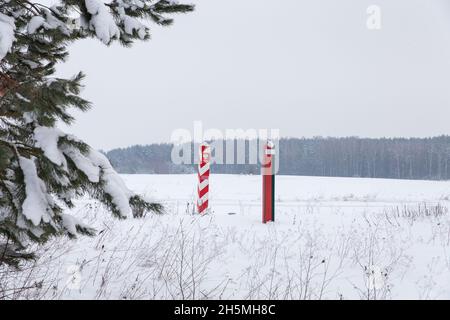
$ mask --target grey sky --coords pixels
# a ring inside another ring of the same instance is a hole
[[[81,70],[87,73],[83,95],[94,103],[94,109],[84,114],[77,114],[77,121],[72,127],[64,129],[75,134],[97,148],[107,149],[134,144],[168,141],[173,130],[177,128],[192,129],[193,120],[202,120],[205,128],[279,128],[282,136],[341,136],[354,135],[370,137],[389,136],[429,136],[450,133],[450,4],[448,0],[278,0],[193,0],[197,7],[195,13],[175,17],[175,25],[167,29],[153,28],[153,41],[138,44],[129,49],[118,46],[107,48],[97,41],[84,41],[73,46],[69,61],[59,68],[62,74],[69,75]],[[382,8],[382,29],[377,31],[366,29],[367,7],[374,3]]]

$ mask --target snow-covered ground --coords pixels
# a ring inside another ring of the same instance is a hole
[[[97,203],[80,200],[73,211],[75,215],[94,225],[99,233],[95,238],[81,237],[74,241],[62,239],[47,244],[37,265],[9,282],[30,284],[43,280],[42,288],[21,292],[16,297],[42,298],[89,299],[97,298],[108,299],[202,299],[209,298],[238,299],[450,299],[450,182],[411,181],[399,180],[276,176],[276,223],[261,224],[261,176],[212,175],[210,181],[210,214],[202,217],[192,214],[196,188],[197,175],[123,175],[127,185],[134,190],[166,203],[167,214],[161,216],[149,215],[142,219],[118,220],[111,217]]]

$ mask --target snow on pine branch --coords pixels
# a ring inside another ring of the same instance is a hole
[[[132,35],[135,30],[138,34],[139,38],[142,40],[145,38],[146,34],[146,29],[145,25],[144,25],[136,19],[126,15],[123,15],[122,20],[123,18],[125,32],[128,34]]]
[[[26,197],[22,205],[22,213],[24,217],[32,223],[32,227],[25,225],[21,216],[19,216],[18,223],[21,227],[29,230],[36,236],[38,237],[44,232],[40,226],[41,223],[49,224],[56,229],[62,229],[72,236],[76,236],[78,232],[89,234],[93,234],[94,230],[82,222],[77,218],[67,214],[61,214],[60,219],[61,217],[60,227],[56,224],[54,219],[53,208],[55,204],[51,194],[48,192],[44,182],[39,178],[35,162],[35,158],[28,159],[20,156],[19,161],[20,167],[24,175],[25,189]]]
[[[0,13],[0,61],[5,57],[8,52],[10,52],[12,45],[15,40],[15,38],[14,33],[16,28],[14,18],[8,16],[2,13]]]
[[[52,212],[53,200],[47,191],[47,189],[44,182],[39,178],[34,158],[28,159],[20,156],[19,161],[20,167],[24,175],[25,189],[26,197],[22,205],[22,212],[25,217],[32,222],[34,226],[38,226],[42,222],[48,223],[52,221],[52,217],[50,213]]]
[[[65,156],[72,160],[78,170],[84,173],[90,182],[95,183],[102,183],[104,191],[111,196],[111,201],[116,207],[121,217],[127,217],[131,216],[132,212],[130,205],[130,200],[135,194],[128,189],[120,177],[111,165],[108,159],[101,153],[90,148],[87,154],[82,153],[79,149],[71,145],[65,144],[58,146],[59,139],[63,137],[73,141],[78,141],[74,136],[67,135],[57,128],[45,127],[37,127],[34,131],[34,135],[35,145],[43,151],[45,156],[54,164],[61,167],[66,171],[68,170]]]
[[[33,10],[20,10],[9,15],[9,13],[0,13],[0,62],[10,52],[13,44],[16,39],[15,32],[26,33],[31,35],[38,32],[43,29],[48,30],[59,29],[64,35],[69,37],[73,31],[78,30],[88,29],[94,33],[97,38],[105,44],[109,44],[114,39],[126,39],[136,33],[140,40],[144,40],[148,35],[148,27],[138,19],[151,15],[165,21],[156,11],[156,7],[164,3],[164,6],[178,5],[178,1],[166,0],[115,0],[111,1],[93,0],[83,0],[90,17],[86,21],[84,16],[79,16],[73,19],[65,11],[62,15],[58,10],[58,5],[68,6],[61,1],[57,1],[50,9],[39,7],[39,12],[32,14]],[[28,20],[24,30],[20,30],[16,29],[15,19],[22,20]],[[81,6],[73,3],[65,8]],[[64,16],[69,19],[59,19],[59,15]],[[80,12],[79,7],[73,12]]]
[[[102,1],[96,0],[85,0],[86,7],[88,11],[92,16],[89,23],[91,30],[95,31],[96,35],[103,43],[108,44],[114,36],[115,37],[120,38],[120,31],[114,19],[109,10]]]
[[[64,35],[70,35],[71,32],[69,27],[63,22],[57,18],[48,10],[44,10],[45,17],[41,16],[35,16],[31,18],[27,26],[27,30],[28,34],[34,34],[42,27],[45,29],[50,30],[59,28]]]
[[[61,216],[63,229],[64,228],[71,236],[76,236],[79,231],[80,233],[80,231],[85,233],[90,234],[94,233],[94,229],[89,226],[85,224],[79,219],[71,215],[67,214],[62,214]]]
[[[90,29],[95,31],[97,37],[105,44],[109,44],[113,38],[120,38],[121,32],[109,8],[105,5],[103,1],[97,0],[85,0],[86,7],[88,11],[92,16],[89,23]],[[136,31],[140,39],[145,39],[147,32],[147,27],[137,19],[126,14],[124,9],[129,9],[134,10],[138,8],[143,9],[145,6],[144,2],[140,1],[125,2],[122,0],[115,1],[118,5],[117,12],[124,26],[124,32],[129,35],[133,35],[133,32]]]
[[[116,207],[121,217],[130,217],[132,213],[129,201],[135,195],[125,185],[120,177],[112,167],[108,160],[104,155],[97,151],[90,149],[87,155],[85,155],[75,148],[71,146],[65,146],[63,149],[63,153],[72,160],[76,167],[85,174],[91,183],[103,183],[103,188],[105,192],[111,196],[111,201]]]
[[[67,168],[67,165],[64,155],[62,153],[58,148],[58,144],[59,138],[66,135],[62,131],[56,128],[44,127],[37,127],[34,131],[34,137],[36,146],[42,149],[45,156],[55,164],[59,166],[62,165]]]

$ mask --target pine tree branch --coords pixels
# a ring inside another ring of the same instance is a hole
[[[17,3],[21,6],[34,14],[39,14],[40,12],[40,10],[32,3],[26,0],[16,0]],[[35,11],[31,10],[28,6],[24,5],[27,4],[31,6],[31,7],[35,9]]]

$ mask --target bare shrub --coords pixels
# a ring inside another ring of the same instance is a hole
[[[245,299],[264,299],[275,300],[298,299],[303,300],[322,299],[326,296],[328,287],[340,274],[343,270],[344,262],[350,252],[348,238],[344,236],[331,239],[317,230],[310,231],[302,230],[297,237],[292,238],[292,234],[280,234],[275,233],[267,240],[267,244],[255,249],[254,253],[250,256],[252,263],[245,271],[242,277],[247,292],[244,296]]]
[[[431,218],[440,218],[444,216],[448,215],[448,208],[439,203],[435,204],[420,203],[416,205],[410,205],[398,206],[387,209],[385,209],[384,213],[386,218],[391,224],[395,224],[399,225],[399,219],[405,219],[411,224],[420,219]]]
[[[359,283],[351,283],[361,299],[370,300],[383,300],[391,298],[391,292],[395,275],[401,277],[402,270],[406,270],[410,262],[410,258],[405,254],[405,250],[402,246],[397,246],[394,238],[396,233],[392,226],[384,224],[379,219],[369,223],[365,228],[361,228],[364,235],[362,238],[361,233],[353,239],[353,262],[360,267],[362,278]]]
[[[0,300],[35,299],[42,299],[49,296],[57,281],[58,270],[60,269],[57,263],[58,259],[67,251],[67,247],[63,243],[68,240],[60,237],[59,242],[54,242],[40,247],[34,246],[29,250],[35,253],[36,258],[33,260],[25,261],[16,267],[14,267],[4,264],[0,265]]]

